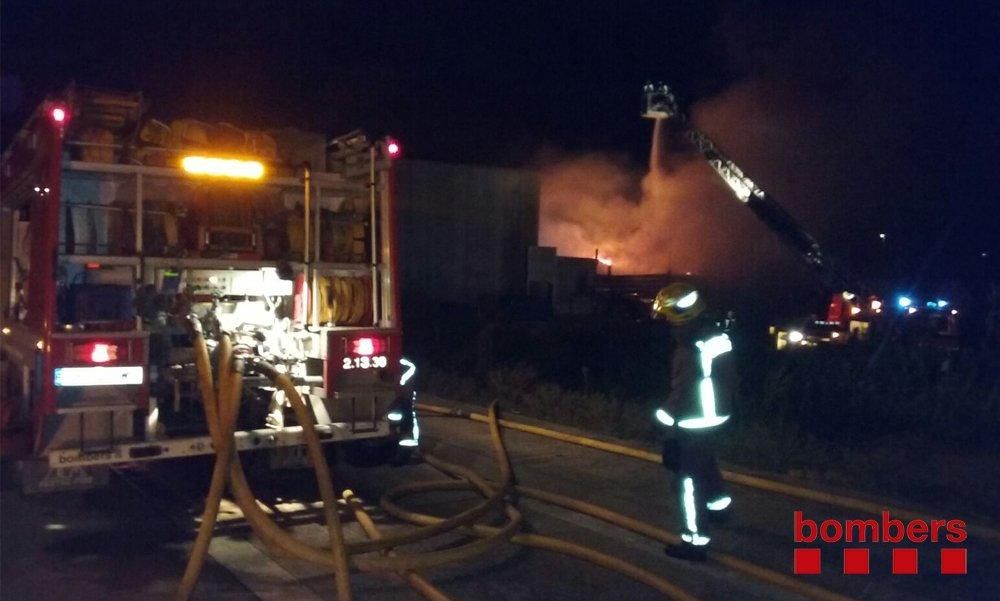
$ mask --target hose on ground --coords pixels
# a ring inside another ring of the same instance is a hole
[[[919,519],[929,522],[941,517],[928,513],[896,506],[885,502],[874,502],[858,498],[805,487],[730,470],[721,470],[724,480],[739,485],[852,510],[878,515],[883,511],[888,511],[895,516],[909,520]],[[504,428],[520,431],[658,464],[662,462],[661,454],[620,444],[607,442],[551,429],[513,421],[501,420],[500,425]],[[431,404],[421,403],[416,408],[432,416],[460,417],[479,422],[485,422],[487,417],[482,414]],[[1000,530],[980,524],[969,524],[965,527],[969,535],[1000,543]]]
[[[197,319],[191,319],[199,382],[207,425],[217,455],[201,524],[176,599],[188,600],[204,563],[226,481],[243,515],[257,537],[272,549],[278,549],[291,556],[333,568],[338,601],[351,601],[349,574],[351,568],[364,571],[401,573],[432,601],[443,601],[448,598],[417,576],[412,570],[442,565],[472,558],[508,541],[564,553],[619,572],[656,589],[672,599],[690,601],[694,598],[668,581],[621,560],[571,542],[538,535],[518,533],[523,520],[520,511],[507,500],[516,491],[513,472],[502,436],[496,405],[491,406],[487,416],[493,449],[499,468],[499,484],[490,483],[469,470],[430,458],[444,472],[464,480],[449,479],[400,485],[386,492],[381,502],[385,511],[419,527],[399,535],[384,537],[370,530],[370,540],[345,543],[329,468],[313,423],[315,418],[288,376],[261,360],[232,361],[232,342],[223,335],[218,348],[218,391],[213,380],[210,356]],[[305,544],[278,526],[257,502],[246,478],[233,438],[242,390],[243,369],[264,373],[285,395],[297,417],[317,481],[330,542],[328,549]],[[408,494],[472,489],[483,497],[482,503],[446,519],[403,510],[394,500]],[[387,552],[391,549],[451,531],[459,532],[473,539],[461,545],[419,553]],[[485,516],[500,509],[507,520],[499,527],[476,524]],[[348,505],[359,516],[357,502]],[[364,529],[367,520],[358,518]]]
[[[449,519],[450,528],[430,527],[415,530],[403,535],[358,543],[354,542],[345,545],[349,558],[349,565],[363,571],[394,571],[432,567],[468,558],[487,551],[507,540],[520,526],[523,517],[513,508],[505,509],[509,520],[501,530],[498,536],[443,550],[414,554],[401,554],[396,557],[360,555],[355,554],[381,550],[422,540],[463,525],[471,524],[483,513],[482,506],[502,501],[507,487],[501,487],[475,511],[463,512],[466,521],[458,524],[454,518]],[[270,547],[279,549],[292,556],[318,564],[330,565],[329,549],[318,548],[299,541],[280,527],[259,507],[246,479],[237,455],[230,469],[230,484],[234,497],[255,534]],[[289,398],[302,400],[286,375],[276,381]],[[312,425],[307,421],[301,421],[304,432],[312,429]],[[326,467],[325,458],[321,458],[322,466]]]
[[[642,583],[677,601],[694,601],[695,598],[669,581],[629,562],[582,545],[554,537],[535,534],[519,533],[510,538],[512,543],[548,550],[580,559],[619,573],[638,582]],[[481,493],[489,490],[493,485],[469,469],[446,462],[431,455],[424,455],[427,463],[439,470],[460,479],[450,481],[450,488],[455,490],[470,489],[477,490]],[[441,518],[406,510],[395,503],[395,498],[403,492],[397,489],[383,496],[382,507],[393,517],[414,523],[433,523]],[[495,534],[496,528],[475,524],[471,529],[471,533],[477,536],[489,536]],[[408,492],[415,492],[416,486]]]
[[[562,495],[528,487],[518,486],[517,490],[522,496],[558,506],[593,517],[666,544],[677,545],[681,543],[680,538],[675,534],[600,506]],[[820,601],[851,601],[851,598],[801,581],[789,576],[751,563],[728,554],[710,550],[708,554],[709,559],[762,581],[793,591],[808,598]]]
[[[353,512],[355,518],[368,537],[374,540],[382,539],[382,535],[375,523],[365,509],[362,501],[350,490],[345,490],[341,495]],[[406,570],[400,573],[403,580],[426,599],[430,601],[454,601],[420,574],[412,570]],[[394,551],[388,550],[383,552],[392,556]]]
[[[517,485],[514,490],[521,496],[565,508],[575,512],[584,514],[669,545],[678,545],[682,542],[677,535],[647,523],[582,500],[538,489]],[[805,597],[819,601],[851,601],[851,598],[752,563],[722,552],[711,551],[707,554],[710,560],[764,582],[792,591]],[[628,456],[637,456],[644,451],[601,441],[594,441],[570,434],[504,420],[499,421],[500,426],[559,439],[568,442],[583,440],[596,444],[586,445],[602,450],[619,453],[619,448],[629,450]],[[421,405],[420,408],[442,416],[465,417],[478,421],[479,415],[431,405]],[[445,471],[464,473],[464,468],[447,464]],[[427,457],[429,463],[436,461],[433,457]],[[551,432],[560,436],[548,436]]]

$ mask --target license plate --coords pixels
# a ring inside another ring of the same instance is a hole
[[[58,387],[110,386],[141,385],[144,379],[143,367],[137,366],[113,367],[98,366],[94,367],[71,367],[55,368],[54,373],[54,384]]]

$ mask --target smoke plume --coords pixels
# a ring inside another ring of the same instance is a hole
[[[949,227],[970,205],[985,206],[996,170],[988,169],[996,142],[995,123],[984,111],[995,111],[996,102],[981,102],[982,62],[978,45],[957,54],[949,32],[972,17],[947,16],[932,9],[898,11],[891,4],[875,7],[863,17],[842,3],[734,4],[719,25],[713,47],[721,48],[730,73],[705,86],[688,113],[693,126],[703,132],[788,211],[841,264],[861,278],[879,281],[894,275],[922,273],[929,253],[943,245]],[[652,148],[650,169],[632,169],[614,157],[590,155],[553,162],[542,168],[539,243],[558,247],[561,254],[592,257],[596,247],[613,260],[616,273],[691,272],[732,284],[816,284],[804,264],[742,206],[701,157],[695,156],[667,130]],[[980,257],[969,248],[974,237],[988,231],[997,211],[979,210],[979,218],[969,224],[953,250],[934,259],[947,274],[954,257]]]
[[[729,286],[804,276],[806,272],[795,260],[732,194],[703,159],[693,155],[658,120],[653,128],[649,167],[644,172],[629,168],[625,162],[607,155],[593,154],[558,160],[541,169],[539,244],[556,247],[562,256],[593,257],[595,250],[612,261],[615,274],[688,273]]]

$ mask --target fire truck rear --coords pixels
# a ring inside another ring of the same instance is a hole
[[[409,379],[415,368],[402,357],[391,166],[400,146],[389,139],[370,140],[359,131],[333,139],[292,129],[263,132],[181,118],[168,124],[149,118],[141,95],[72,87],[41,105],[3,155],[0,199],[0,312],[2,328],[0,440],[5,457],[17,457],[27,490],[52,490],[100,485],[112,465],[212,453],[196,379],[189,314],[198,319],[212,349],[222,332],[231,336],[238,354],[262,358],[290,375],[311,408],[319,435],[354,459],[378,462],[400,458],[417,443]],[[301,430],[281,393],[264,377],[247,375],[235,437],[238,450],[263,450],[276,466],[298,464],[302,455]]]

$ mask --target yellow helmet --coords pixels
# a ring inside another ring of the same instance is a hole
[[[661,289],[657,294],[653,302],[652,307],[654,314],[664,316],[671,324],[683,324],[697,317],[705,310],[705,304],[698,290],[689,284],[681,282],[675,282]]]

